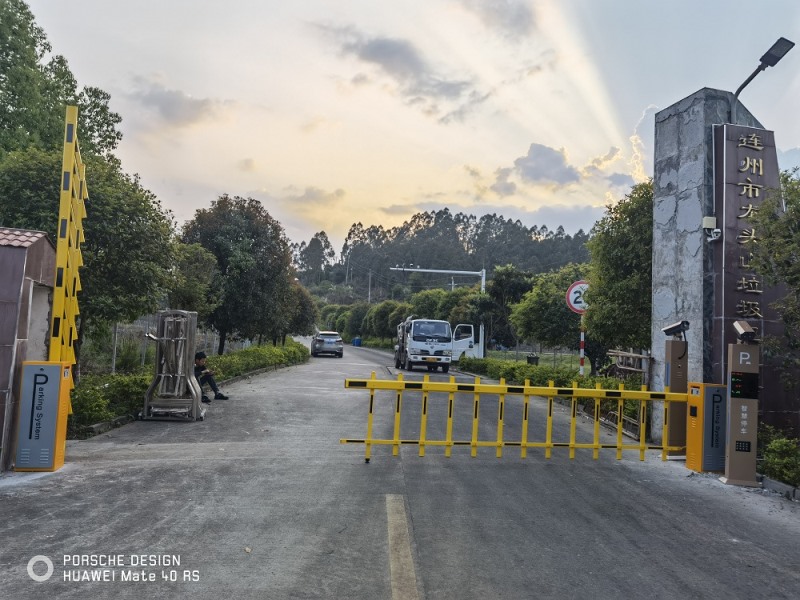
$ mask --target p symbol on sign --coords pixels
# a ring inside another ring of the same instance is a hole
[[[740,352],[739,363],[743,365],[750,365],[751,363],[751,356],[750,352]]]

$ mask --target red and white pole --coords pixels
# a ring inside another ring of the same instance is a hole
[[[584,318],[582,314],[581,317],[580,340],[580,348],[579,352],[580,360],[580,366],[579,371],[580,377],[584,375],[585,338],[585,333]]]

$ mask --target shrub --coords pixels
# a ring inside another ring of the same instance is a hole
[[[777,438],[770,442],[765,451],[763,463],[763,471],[766,476],[796,487],[800,485],[800,447],[797,439]]]
[[[362,338],[362,346],[366,347],[383,349],[393,351],[394,349],[395,342],[394,338],[387,338],[381,339],[373,337]]]
[[[254,346],[238,351],[223,355],[209,356],[207,362],[209,368],[215,372],[215,380],[222,381],[261,369],[288,364],[297,364],[307,361],[309,356],[309,351],[307,347],[292,340],[288,340],[284,346]]]
[[[532,387],[547,387],[552,380],[555,387],[572,387],[574,382],[579,388],[594,388],[599,384],[600,389],[619,389],[620,381],[612,377],[586,375],[582,377],[572,368],[561,366],[554,367],[547,365],[530,365],[525,362],[493,358],[480,359],[463,356],[459,362],[459,369],[494,379],[504,379],[509,384],[521,385],[527,380]],[[626,401],[623,407],[624,415],[635,418],[639,416],[639,401]],[[602,414],[617,410],[617,400],[602,400],[600,409]],[[641,375],[628,378],[625,383],[625,389],[639,389],[641,385]],[[594,412],[594,400],[589,397],[578,401],[587,411]]]
[[[101,382],[98,377],[86,376],[72,392],[71,399],[73,414],[68,417],[68,437],[75,438],[84,427],[97,423],[110,420],[115,416],[111,410]]]

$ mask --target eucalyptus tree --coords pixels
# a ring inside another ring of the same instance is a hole
[[[297,248],[296,256],[300,278],[308,284],[316,284],[320,283],[326,272],[333,264],[335,256],[335,252],[329,240],[327,235],[323,230],[314,234],[307,244],[303,241]]]

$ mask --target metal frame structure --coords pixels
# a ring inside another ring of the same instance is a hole
[[[154,378],[146,393],[141,418],[145,420],[171,420],[192,421],[204,419],[206,410],[201,403],[202,393],[200,386],[194,375],[195,336],[197,328],[197,312],[172,310],[159,312],[155,340],[157,344]]]

